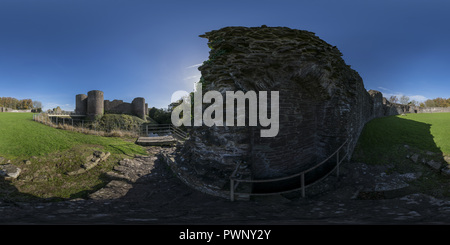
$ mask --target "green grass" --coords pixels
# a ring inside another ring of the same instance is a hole
[[[407,145],[422,151],[427,151],[450,155],[450,113],[434,113],[432,114],[424,113],[422,114],[408,114],[405,116],[393,116],[374,119],[367,124],[362,132],[354,153],[354,158],[358,160],[365,160],[373,163],[394,160],[399,157],[404,157],[405,152],[404,145]]]
[[[127,154],[131,155],[136,154],[145,154],[143,148],[130,142],[125,141],[119,138],[109,137],[101,137],[93,135],[87,135],[75,132],[57,129],[32,121],[32,114],[28,113],[0,113],[0,156],[12,159],[36,156],[43,156],[49,153],[66,150],[79,145],[98,145],[103,146],[105,151],[109,151],[113,153]]]
[[[79,133],[55,128],[33,121],[31,113],[0,113],[0,156],[8,160],[13,164],[22,169],[20,176],[13,180],[5,180],[0,178],[0,199],[29,201],[37,199],[54,200],[77,198],[86,198],[88,194],[94,192],[110,181],[104,177],[106,172],[111,171],[116,164],[123,158],[132,158],[136,155],[146,155],[146,149],[133,143],[134,139],[126,139],[114,137],[104,137]],[[83,174],[71,176],[65,173],[79,169],[81,165],[86,162],[86,157],[98,150],[111,153],[110,157],[104,162]],[[25,160],[30,160],[32,164],[26,164]]]
[[[371,164],[388,166],[387,174],[396,173],[420,173],[421,177],[410,183],[409,189],[434,196],[443,196],[450,197],[450,178],[433,169],[422,162],[422,159],[438,161],[445,164],[444,155],[450,155],[450,113],[425,113],[421,114],[406,114],[406,116],[392,116],[374,119],[365,125],[353,154],[353,161]],[[420,158],[416,163],[407,157],[414,154],[419,154]]]
[[[428,114],[410,114],[405,117],[407,119],[422,123],[429,124],[430,126],[430,133],[436,146],[441,152],[445,154],[450,155],[450,113],[438,113]]]

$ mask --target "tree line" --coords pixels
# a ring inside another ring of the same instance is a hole
[[[433,99],[429,99],[424,102],[424,106],[427,107],[449,107],[450,105],[450,98],[447,99],[438,97],[438,98]]]
[[[14,110],[20,110],[37,109],[41,109],[42,107],[42,103],[38,101],[33,101],[30,99],[25,99],[19,100],[15,98],[9,97],[0,97],[0,107],[10,108]]]
[[[414,100],[409,100],[411,99],[407,96],[402,95],[399,99],[397,96],[392,96],[389,98],[389,102],[393,103],[397,103],[405,105],[411,105],[423,107],[450,107],[450,98],[442,98],[440,97],[432,99],[429,99],[423,102],[419,102]]]

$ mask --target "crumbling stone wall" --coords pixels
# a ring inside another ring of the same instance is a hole
[[[211,188],[224,189],[228,183],[228,179],[238,162],[243,162],[251,172],[253,178],[262,179],[287,176],[306,169],[328,157],[346,140],[350,140],[350,150],[352,151],[362,129],[367,121],[375,117],[374,110],[381,111],[380,102],[375,105],[371,95],[365,90],[361,77],[343,61],[341,52],[334,46],[328,44],[310,32],[281,27],[272,28],[266,27],[249,28],[243,27],[228,27],[209,32],[201,36],[208,39],[211,48],[210,57],[199,69],[202,73],[202,80],[204,91],[213,90],[219,91],[225,96],[225,91],[279,91],[280,116],[279,120],[280,126],[278,136],[271,138],[260,138],[260,127],[193,127],[190,139],[179,154],[179,161],[188,168],[195,169],[198,176],[206,181]]]
[[[131,103],[122,102],[124,101],[122,100],[112,100],[114,101],[105,100],[104,103],[105,113],[120,114],[132,114],[133,111]]]
[[[417,113],[437,113],[446,112],[450,112],[450,107],[434,107],[422,108],[418,107],[420,108],[416,108]]]
[[[10,112],[14,110],[12,108],[0,107],[0,112]]]
[[[190,138],[176,154],[178,167],[184,169],[199,178],[204,184],[201,188],[218,193],[228,188],[229,178],[236,166],[236,162],[241,162],[255,180],[288,176],[307,169],[329,157],[345,140],[349,140],[349,158],[365,124],[374,118],[408,112],[411,107],[390,104],[379,91],[367,91],[359,74],[344,62],[338,49],[322,40],[311,32],[281,27],[263,27],[228,27],[206,33],[200,36],[209,40],[208,44],[211,49],[209,58],[199,69],[202,74],[201,82],[204,92],[212,90],[219,91],[225,99],[227,91],[279,91],[279,134],[274,138],[260,138],[260,126],[254,127],[203,126],[191,128]]]

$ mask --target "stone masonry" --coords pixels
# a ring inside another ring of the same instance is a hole
[[[209,60],[199,67],[202,77],[203,92],[211,90],[219,91],[225,97],[225,91],[279,91],[280,126],[278,136],[270,138],[260,138],[260,127],[205,127],[193,127],[190,132],[191,137],[177,153],[177,164],[199,178],[209,188],[209,192],[219,192],[227,189],[229,185],[229,178],[239,161],[250,172],[253,179],[264,179],[288,176],[310,168],[330,156],[344,141],[349,140],[348,148],[350,157],[365,124],[372,119],[383,116],[399,114],[409,111],[411,107],[389,104],[378,91],[367,91],[359,74],[348,66],[341,57],[342,53],[335,47],[318,38],[314,33],[282,27],[228,27],[206,33],[200,36],[209,40],[210,53]],[[327,169],[319,169],[316,175],[323,175]]]

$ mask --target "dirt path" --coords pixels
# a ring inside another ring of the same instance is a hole
[[[201,193],[188,187],[175,177],[166,165],[152,156],[140,160],[147,171],[144,175],[134,172],[135,181],[125,186],[111,186],[105,193],[113,193],[117,195],[115,199],[103,200],[97,195],[96,199],[67,201],[52,203],[39,202],[35,203],[23,203],[0,201],[0,224],[232,224],[236,225],[247,224],[450,224],[450,200],[439,199],[419,193],[408,193],[407,188],[398,188],[393,191],[367,191],[378,184],[372,181],[380,176],[376,171],[363,164],[349,163],[343,166],[340,179],[331,176],[322,183],[307,190],[307,198],[299,198],[293,195],[258,198],[248,201],[231,201]],[[383,198],[377,200],[376,193],[383,193]],[[390,181],[398,183],[402,176]]]

